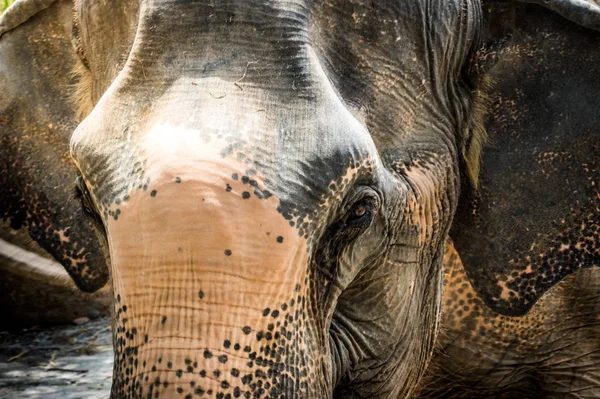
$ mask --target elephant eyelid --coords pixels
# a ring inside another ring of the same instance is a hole
[[[342,218],[346,218],[357,206],[369,206],[375,213],[379,210],[381,202],[381,194],[375,189],[370,186],[360,186],[352,191],[347,197],[342,204],[340,211]]]

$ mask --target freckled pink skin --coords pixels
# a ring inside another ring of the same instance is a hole
[[[153,176],[147,191],[138,190],[131,193],[129,200],[118,206],[121,212],[117,220],[110,218],[107,227],[115,294],[121,300],[116,304],[117,320],[116,338],[123,337],[128,346],[137,347],[137,373],[150,378],[139,378],[145,393],[158,377],[161,383],[152,389],[160,392],[161,397],[173,397],[180,394],[177,388],[190,390],[190,383],[204,390],[223,391],[223,379],[233,388],[249,389],[239,382],[241,377],[262,368],[258,365],[248,366],[250,353],[232,349],[236,343],[241,349],[249,345],[255,353],[264,343],[257,344],[256,333],[267,330],[270,323],[284,322],[281,306],[297,296],[306,294],[305,279],[307,275],[307,243],[277,211],[278,199],[274,196],[267,199],[258,199],[248,185],[232,178],[232,174],[244,175],[245,165],[205,148],[205,152],[192,160],[164,151],[160,160],[148,159],[148,175]],[[294,351],[306,351],[306,341],[294,337],[289,343]],[[263,314],[266,309],[280,310],[278,317]],[[112,390],[124,383],[122,374]],[[256,176],[257,185],[264,187],[262,177]],[[210,377],[202,378],[198,374],[203,369]],[[127,369],[127,359],[120,366],[117,358],[117,366]],[[214,378],[213,370],[219,370],[220,378]],[[131,339],[127,337],[134,327],[136,332]],[[249,198],[244,199],[243,192],[250,192]],[[225,339],[231,343],[229,347],[224,346]]]

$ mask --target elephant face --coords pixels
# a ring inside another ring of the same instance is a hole
[[[109,245],[115,302],[115,365],[114,397],[208,393],[278,397],[319,397],[337,395],[405,396],[422,372],[436,332],[439,307],[442,244],[457,202],[459,142],[464,139],[472,96],[460,77],[478,28],[476,2],[432,3],[426,10],[421,1],[389,2],[374,6],[340,1],[333,4],[238,2],[215,4],[143,2],[134,11],[80,0],[76,8],[74,40],[85,69],[80,72],[80,102],[94,104],[71,138],[71,151],[82,176],[80,187],[87,206],[104,227]]]
[[[69,133],[71,156],[79,172],[77,183],[84,209],[109,253],[113,289],[115,365],[112,396],[116,398],[159,397],[378,397],[407,397],[422,374],[432,351],[440,313],[443,244],[457,205],[460,179],[476,182],[482,134],[482,80],[472,63],[483,27],[479,1],[390,0],[378,1],[150,1],[113,3],[78,0],[71,20],[60,19],[70,32],[76,59],[65,73],[75,71],[79,80],[72,94],[80,124]],[[73,4],[24,0],[0,21],[0,28],[39,6],[61,9]],[[79,271],[82,276],[104,268],[92,265]],[[17,28],[1,38],[6,43],[18,36]]]

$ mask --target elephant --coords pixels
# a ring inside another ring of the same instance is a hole
[[[62,57],[70,56],[70,41],[63,37],[50,37],[42,26],[55,23],[55,16],[40,14],[35,24],[20,24],[19,16],[27,16],[33,12],[31,1],[14,4],[10,12],[0,16],[0,34],[4,35],[12,26],[19,25],[19,34],[0,40],[0,86],[3,92],[0,103],[0,233],[0,330],[69,323],[75,320],[92,319],[110,311],[112,297],[106,287],[93,294],[86,294],[79,290],[64,269],[82,255],[81,251],[87,248],[85,257],[104,256],[99,248],[94,249],[95,239],[86,239],[95,235],[92,223],[84,218],[80,203],[71,184],[78,172],[69,157],[68,134],[77,124],[75,115],[70,106],[49,105],[66,101],[68,97],[65,92],[72,79],[66,74],[59,73],[68,65]],[[30,65],[31,60],[41,60],[40,54],[51,52],[54,56],[43,66]],[[74,246],[69,246],[70,234],[78,231],[80,242]],[[14,72],[24,66],[31,68],[21,77]],[[27,44],[31,40],[43,40],[44,45]],[[63,17],[69,18],[66,8]]]
[[[464,193],[447,244],[442,324],[436,352],[416,397],[429,398],[600,398],[600,269],[600,245],[600,115],[595,107],[600,87],[600,33],[580,28],[534,5],[521,5],[510,10],[509,29],[519,31],[492,51],[496,60],[488,72],[497,83],[491,99],[491,113],[485,126],[492,144],[484,150],[478,190]],[[568,276],[537,301],[539,290],[545,290],[550,273]],[[495,281],[499,274],[503,291],[497,291],[487,282]],[[576,75],[566,76],[567,70],[578,70]]]
[[[479,0],[329,0],[247,0],[115,1],[19,0],[0,18],[0,51],[13,74],[2,78],[2,92],[11,95],[1,111],[3,150],[10,161],[3,172],[2,216],[12,225],[26,226],[32,238],[62,264],[80,290],[91,293],[111,283],[114,364],[111,398],[207,397],[226,398],[410,398],[432,355],[441,318],[444,248],[462,191],[477,184],[488,94],[487,59],[480,53],[485,26],[493,25],[503,14],[486,15]],[[586,30],[599,28],[600,8],[590,2],[546,1],[543,5]],[[51,146],[68,146],[70,158],[54,170],[22,143],[43,142],[52,132]],[[47,188],[45,175],[32,188],[22,170],[26,161],[63,176],[67,183]],[[551,274],[536,294],[540,295],[566,276]],[[516,295],[503,310],[521,309],[526,298]],[[16,105],[23,89],[30,93],[23,108]],[[497,278],[482,288],[501,287],[504,281]],[[41,200],[55,194],[57,202]],[[29,63],[19,59],[26,51]]]

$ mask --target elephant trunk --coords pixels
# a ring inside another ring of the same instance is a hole
[[[114,327],[115,363],[112,398],[144,397],[198,397],[212,395],[219,397],[262,397],[263,393],[275,397],[309,397],[327,391],[325,356],[320,334],[310,320],[310,299],[307,295],[307,244],[277,211],[278,202],[274,197],[260,198],[241,180],[231,176],[244,174],[223,161],[195,170],[193,166],[178,174],[161,170],[145,188],[132,192],[127,201],[111,211],[107,229],[111,254],[115,304]]]

